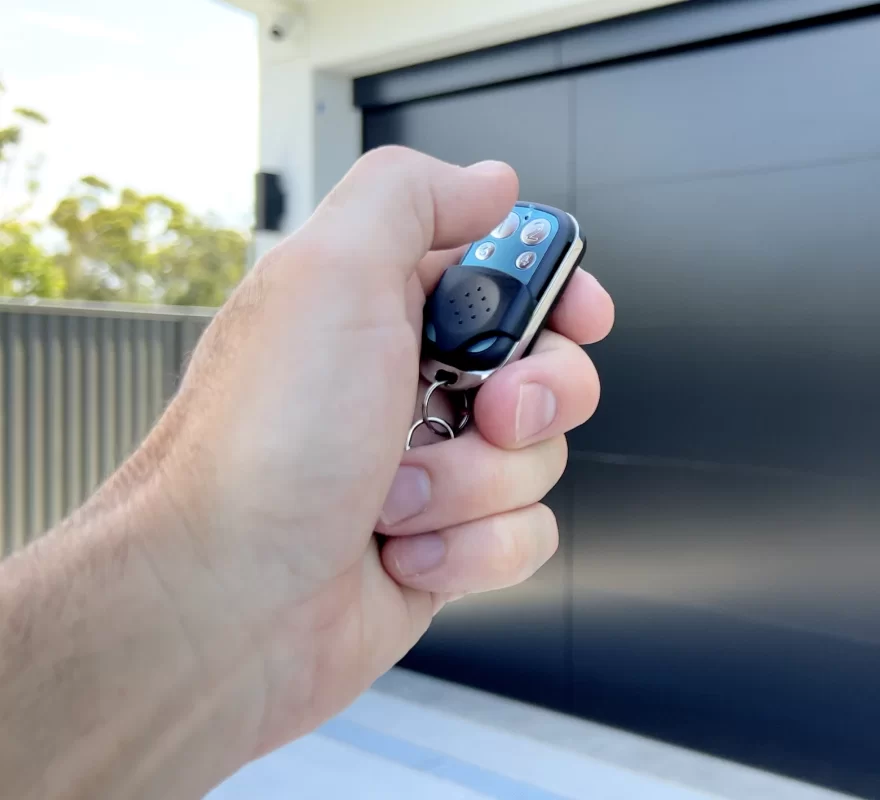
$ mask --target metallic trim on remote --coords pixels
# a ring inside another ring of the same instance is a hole
[[[436,380],[438,371],[442,371],[456,376],[455,382],[448,385],[447,389],[451,391],[472,389],[479,386],[498,369],[522,357],[537,333],[543,321],[552,309],[554,302],[566,284],[568,278],[574,269],[583,250],[584,244],[580,236],[579,224],[572,215],[568,214],[574,225],[574,239],[569,249],[538,303],[522,336],[510,350],[502,363],[494,369],[479,371],[463,371],[435,360],[429,360],[422,362],[420,369],[422,376],[430,382]]]

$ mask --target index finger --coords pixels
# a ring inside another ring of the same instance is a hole
[[[572,277],[549,321],[549,327],[580,345],[592,344],[605,338],[610,332],[613,326],[615,317],[615,308],[611,296],[591,274],[579,268]]]

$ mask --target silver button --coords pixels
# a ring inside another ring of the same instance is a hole
[[[491,233],[491,236],[497,239],[503,239],[509,237],[519,227],[519,217],[515,212],[511,212],[502,223],[497,226]]]
[[[542,218],[537,218],[526,224],[521,233],[521,241],[525,244],[531,246],[537,245],[544,241],[550,233],[551,225],[549,221]]]
[[[536,254],[532,251],[526,251],[519,255],[515,262],[516,268],[523,270],[530,268],[536,262]]]
[[[475,255],[478,260],[485,260],[491,257],[494,253],[496,249],[494,244],[490,242],[484,242],[476,248]]]

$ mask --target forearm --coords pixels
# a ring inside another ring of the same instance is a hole
[[[161,499],[151,495],[150,482],[115,481],[98,495],[85,511],[0,567],[0,774],[9,797],[198,797],[246,760],[262,711],[245,672],[256,669],[254,654],[215,618],[220,587],[194,556],[193,546]],[[180,549],[171,560],[162,556],[176,546]],[[184,593],[180,581],[189,581]]]

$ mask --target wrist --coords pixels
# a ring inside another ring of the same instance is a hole
[[[172,460],[143,468],[134,457],[131,466],[136,476],[123,508],[125,536],[131,551],[144,605],[152,610],[165,650],[146,656],[144,671],[152,674],[168,672],[167,659],[175,665],[169,682],[160,690],[167,693],[168,718],[153,739],[170,747],[163,755],[171,758],[159,771],[189,773],[202,793],[252,759],[264,713],[266,691],[262,651],[254,633],[252,605],[241,591],[236,592],[232,553],[225,551],[209,513],[206,486],[194,476],[177,474],[171,467]],[[168,788],[181,786],[179,776],[167,777]]]
[[[130,465],[140,487],[138,505],[129,512],[140,518],[154,517],[151,524],[139,525],[133,537],[158,590],[167,597],[166,608],[172,611],[172,624],[188,633],[188,644],[198,656],[201,674],[226,691],[226,714],[237,708],[236,740],[231,763],[238,767],[277,745],[272,719],[282,708],[286,719],[300,719],[299,733],[310,729],[308,699],[318,678],[308,648],[316,627],[308,607],[316,591],[299,564],[290,559],[288,542],[296,538],[297,524],[285,525],[279,537],[277,520],[266,519],[260,503],[230,483],[222,464],[236,458],[218,458],[211,445],[219,438],[210,430],[215,423],[207,415],[188,413],[196,398],[180,396]],[[297,688],[293,693],[279,690],[279,684],[289,681]],[[286,680],[276,680],[279,668]]]
[[[251,758],[262,716],[262,664],[234,624],[222,621],[221,590],[154,473],[135,457],[69,520],[5,565],[0,573],[0,604],[9,612],[0,618],[0,677],[6,690],[0,698],[0,744],[0,773],[9,776],[14,796],[200,796]]]

